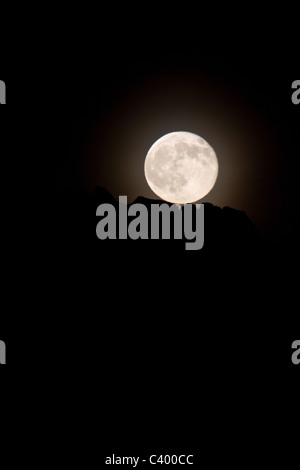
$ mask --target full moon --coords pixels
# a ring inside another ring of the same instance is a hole
[[[146,180],[152,191],[162,199],[172,203],[183,204],[194,202],[199,200],[209,193],[215,184],[218,173],[218,161],[214,150],[203,138],[195,134],[188,132],[171,132],[158,139],[151,147],[146,156],[144,168],[145,176]]]

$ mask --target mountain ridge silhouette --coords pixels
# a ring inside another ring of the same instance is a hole
[[[127,250],[139,249],[144,251],[151,250],[155,246],[155,250],[160,249],[164,250],[169,249],[184,249],[183,242],[186,241],[183,235],[183,240],[161,240],[141,239],[133,240],[119,240],[117,235],[117,240],[99,240],[96,236],[96,226],[101,217],[96,217],[96,210],[99,205],[106,203],[111,204],[115,207],[118,221],[118,213],[119,203],[106,188],[99,186],[90,193],[84,191],[59,195],[56,200],[55,207],[55,215],[58,219],[58,228],[57,239],[64,238],[71,244],[83,241],[97,251],[108,248],[116,249],[120,246]],[[204,247],[197,254],[228,257],[233,256],[238,257],[242,255],[248,258],[264,253],[268,248],[268,243],[253,223],[248,217],[245,212],[226,206],[222,208],[205,201],[204,206]],[[133,202],[127,204],[127,209],[134,204],[142,204],[149,210],[152,204],[160,205],[166,204],[171,207],[171,203],[158,199],[151,199],[139,195]],[[149,234],[151,221],[149,220]]]
[[[276,352],[278,359],[271,368],[269,360],[271,346],[282,333],[288,337],[288,329],[293,312],[286,309],[287,301],[282,292],[278,267],[274,268],[277,260],[264,239],[245,213],[228,207],[221,208],[208,203],[204,203],[204,247],[197,251],[185,250],[185,240],[117,239],[100,240],[96,235],[97,216],[96,209],[101,203],[112,203],[118,210],[118,203],[106,189],[99,187],[92,192],[68,193],[57,197],[54,207],[57,218],[56,235],[53,251],[51,276],[56,292],[49,321],[54,317],[60,326],[62,339],[71,332],[75,340],[83,338],[89,360],[100,357],[106,375],[124,377],[137,376],[144,389],[150,386],[147,377],[155,377],[162,389],[171,391],[174,387],[173,376],[189,376],[189,385],[183,380],[175,386],[188,401],[191,390],[197,390],[199,378],[203,372],[209,377],[219,372],[221,382],[235,379],[241,376],[246,380],[253,377],[266,383],[273,375],[275,380],[279,361],[282,368],[285,357]],[[164,201],[138,197],[128,207],[135,203],[164,204]]]

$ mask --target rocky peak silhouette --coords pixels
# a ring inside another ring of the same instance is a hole
[[[58,245],[63,244],[66,250],[75,250],[80,253],[81,249],[92,256],[101,256],[105,257],[108,252],[124,253],[124,257],[137,252],[149,257],[158,252],[164,253],[185,252],[185,238],[179,240],[173,239],[167,240],[159,238],[158,240],[144,239],[131,240],[130,238],[119,240],[117,231],[117,239],[112,240],[106,239],[101,241],[96,235],[96,226],[101,217],[96,217],[96,210],[98,206],[104,203],[112,204],[116,210],[117,224],[118,218],[119,203],[104,187],[97,187],[92,193],[82,192],[58,197],[55,204],[55,211],[58,222],[57,226],[56,239]],[[243,211],[238,210],[227,207],[221,208],[210,203],[204,203],[204,245],[202,249],[193,251],[193,255],[186,253],[188,257],[208,259],[219,263],[223,260],[241,264],[245,262],[252,264],[256,261],[266,257],[269,251],[268,243]],[[148,208],[148,216],[152,205],[172,204],[161,200],[147,198],[139,196],[127,208],[137,203],[142,204]],[[149,215],[149,234],[150,232],[151,219]]]

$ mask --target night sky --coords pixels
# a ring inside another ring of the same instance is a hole
[[[103,44],[101,33],[94,34],[90,49],[86,44],[84,50],[75,47],[62,52],[58,62],[59,80],[58,92],[60,100],[60,110],[53,123],[58,142],[49,162],[54,168],[54,185],[56,191],[85,190],[90,192],[100,184],[116,197],[127,194],[129,203],[139,196],[156,198],[145,181],[143,166],[147,151],[158,138],[169,132],[182,130],[193,132],[205,138],[216,151],[219,161],[219,175],[215,188],[201,201],[244,210],[265,236],[277,243],[285,232],[292,229],[299,206],[299,192],[297,178],[299,167],[299,140],[297,135],[300,116],[300,111],[291,101],[291,84],[297,78],[296,65],[293,59],[293,51],[274,41],[254,39],[244,43],[241,50],[235,40],[229,44],[207,42],[203,44],[202,36],[191,32],[189,36],[173,36],[162,30],[155,38],[139,37],[131,30],[120,40]]]
[[[298,338],[298,280],[295,270],[300,260],[298,236],[300,201],[300,105],[292,104],[292,82],[299,79],[299,13],[288,5],[255,6],[253,2],[221,6],[213,2],[209,13],[204,3],[96,3],[86,4],[47,4],[17,6],[9,22],[2,7],[0,77],[7,85],[7,106],[1,106],[2,145],[1,164],[3,259],[3,313],[1,318],[0,339],[6,342],[8,363],[16,362],[25,379],[12,368],[11,406],[7,405],[9,426],[3,425],[15,447],[15,428],[19,405],[28,409],[31,423],[36,408],[39,420],[34,429],[41,430],[40,421],[48,423],[47,413],[53,415],[57,448],[65,446],[67,430],[70,444],[66,446],[67,455],[98,463],[105,438],[117,453],[127,439],[131,442],[123,455],[127,455],[140,438],[143,445],[152,445],[161,433],[163,443],[195,439],[199,458],[240,468],[242,463],[282,463],[285,469],[297,448],[297,401],[299,394],[293,379],[300,369],[291,363],[291,343]],[[179,240],[99,240],[96,235],[95,199],[84,197],[101,185],[115,197],[127,194],[129,203],[139,196],[157,199],[144,180],[144,160],[149,149],[160,136],[173,131],[189,131],[201,136],[215,149],[219,163],[219,175],[214,188],[202,201],[243,211],[270,243],[265,243],[242,213],[210,207],[212,214],[203,250],[191,251],[177,248]],[[34,399],[34,406],[16,396],[23,381]],[[42,432],[40,449],[48,440]],[[23,446],[26,433],[19,433]],[[16,408],[16,420],[10,414]]]

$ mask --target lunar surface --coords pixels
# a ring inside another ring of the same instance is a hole
[[[146,156],[144,169],[146,180],[152,191],[162,199],[172,203],[183,204],[194,202],[199,200],[209,193],[213,187],[216,181],[218,173],[218,161],[215,153],[213,149],[204,139],[197,135],[189,132],[173,132],[160,137],[151,147]]]

